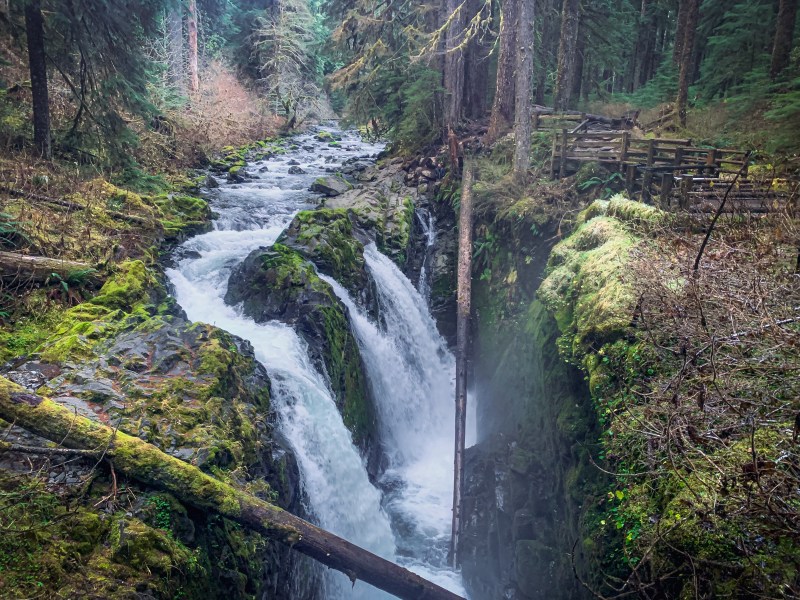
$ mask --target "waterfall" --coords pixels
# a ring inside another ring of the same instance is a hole
[[[268,171],[251,164],[253,179],[237,185],[223,183],[211,199],[216,218],[213,231],[188,240],[176,252],[177,266],[167,271],[177,299],[190,319],[215,325],[249,341],[272,379],[272,405],[278,416],[278,428],[297,458],[308,511],[319,525],[367,549],[400,564],[441,585],[463,594],[459,576],[446,568],[445,554],[449,538],[452,492],[453,417],[452,394],[453,359],[436,329],[423,297],[388,258],[371,245],[364,250],[369,270],[376,284],[381,316],[379,325],[370,321],[335,281],[328,280],[348,306],[378,405],[383,445],[388,450],[388,466],[377,488],[370,483],[364,464],[337,409],[325,377],[312,365],[306,345],[292,328],[277,322],[258,324],[223,302],[231,269],[255,249],[272,245],[300,209],[313,208],[315,200],[306,190],[315,179],[353,159],[376,154],[382,147],[362,142],[355,134],[344,134],[343,146],[335,150],[314,139],[314,133],[297,137],[295,149],[269,161]],[[360,581],[353,587],[345,576],[328,569],[323,596],[329,600],[379,600],[389,596]],[[298,161],[306,173],[292,176],[289,161]],[[428,231],[429,247],[435,234],[431,225]]]
[[[342,286],[330,278],[324,277],[350,311],[351,321],[375,396],[383,441],[389,464],[381,480],[385,495],[384,503],[398,535],[398,553],[401,564],[454,591],[464,594],[458,575],[447,568],[447,553],[450,535],[452,502],[454,425],[453,379],[455,363],[428,310],[425,300],[395,264],[370,243],[364,253],[368,269],[377,289],[380,317],[378,323],[373,322]]]
[[[422,297],[428,302],[431,292],[428,271],[430,267],[429,262],[432,257],[436,241],[435,219],[431,211],[423,209],[418,209],[415,213],[419,222],[426,240],[426,246],[423,261],[420,272],[418,289]]]

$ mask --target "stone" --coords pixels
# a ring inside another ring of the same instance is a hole
[[[306,174],[306,171],[301,168],[302,167],[296,166],[291,166],[288,171],[289,174],[294,175],[299,175]]]
[[[352,189],[353,187],[350,183],[340,177],[321,177],[314,181],[310,189],[313,192],[320,193],[328,197],[336,197]]]
[[[213,175],[209,174],[206,178],[205,184],[207,188],[212,189],[219,188],[220,186],[219,182],[218,181]]]

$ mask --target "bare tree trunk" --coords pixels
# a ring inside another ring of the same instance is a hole
[[[464,116],[473,119],[479,119],[485,116],[487,108],[488,83],[489,79],[489,62],[488,58],[492,44],[482,39],[479,34],[468,42],[464,58],[464,89],[463,94]],[[481,0],[470,0],[467,6],[467,18],[471,18],[480,12],[483,19],[491,17],[485,12],[491,9]]]
[[[686,25],[688,14],[688,4],[686,0],[680,0],[679,4],[673,52],[673,63],[677,66],[679,66],[682,58],[684,42],[686,33]]]
[[[443,84],[447,97],[445,103],[445,131],[451,128],[455,129],[461,120],[463,109],[464,63],[463,56],[463,50],[459,48],[464,38],[464,9],[458,10],[461,5],[460,0],[447,0],[448,17],[452,19],[447,29],[445,47],[445,65],[443,77]]]
[[[798,0],[780,0],[776,29],[774,40],[770,71],[770,77],[774,79],[789,65],[790,55],[792,49],[794,32],[798,6]]]
[[[31,81],[33,113],[34,142],[38,151],[42,157],[48,160],[52,158],[48,86],[46,56],[44,44],[44,21],[39,0],[29,0],[25,6],[25,19]]]
[[[577,44],[572,86],[571,97],[576,100],[580,100],[583,81],[583,76],[585,56],[585,48],[586,44],[585,27],[583,24],[583,18],[579,19]]]
[[[696,31],[699,14],[699,0],[681,0],[687,4],[686,10],[687,12],[684,41],[683,41],[677,101],[676,107],[681,127],[686,127],[686,122],[688,98],[688,90],[694,71],[694,52]]]
[[[193,94],[199,92],[199,69],[198,46],[198,20],[196,0],[189,0],[188,5],[187,27],[188,31],[188,65],[190,89]]]
[[[169,9],[167,14],[168,70],[169,83],[174,88],[180,90],[184,90],[184,56],[182,8],[178,5]]]
[[[537,23],[541,32],[541,45],[538,53],[534,55],[540,57],[535,66],[536,72],[536,80],[534,100],[536,104],[540,105],[544,104],[546,88],[546,80],[551,58],[555,53],[553,47],[553,33],[554,27],[553,4],[553,0],[541,0],[539,6]],[[579,57],[582,63],[583,56]]]
[[[514,117],[516,48],[517,44],[516,40],[519,4],[519,0],[504,0],[501,9],[501,17],[500,44],[496,83],[496,89],[489,126],[484,143],[489,145],[493,144],[501,134],[510,126]]]
[[[464,469],[464,457],[465,443],[469,337],[469,331],[471,311],[471,290],[473,243],[473,195],[472,190],[475,166],[471,159],[466,159],[464,167],[459,217],[457,318],[456,375],[455,401],[456,405],[453,507],[452,530],[450,553],[451,567],[459,566],[459,538],[461,527],[461,515]]]
[[[649,66],[649,57],[646,50],[652,42],[652,32],[650,28],[650,18],[648,15],[649,0],[642,0],[641,4],[639,20],[637,31],[637,40],[635,49],[634,66],[630,91],[633,91],[643,84],[643,80]]]
[[[570,107],[572,85],[572,75],[574,71],[576,54],[576,47],[580,0],[564,0],[558,60],[558,68],[556,81],[554,106],[558,110],[564,110]]]
[[[168,491],[187,504],[203,511],[212,511],[315,559],[328,566],[344,573],[354,581],[360,579],[397,597],[412,600],[423,598],[435,600],[463,600],[458,596],[402,568],[279,508],[209,476],[190,464],[168,455],[148,443],[76,414],[60,404],[27,392],[0,376],[0,418],[63,446],[74,449],[101,450],[118,471],[143,483]]]
[[[534,0],[522,0],[520,7],[520,13],[518,37],[517,73],[516,80],[515,139],[515,149],[513,169],[513,177],[519,182],[526,181],[530,160],[531,124],[531,102],[530,98],[533,73],[534,17]]]

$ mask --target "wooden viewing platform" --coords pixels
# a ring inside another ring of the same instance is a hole
[[[656,197],[663,209],[674,207],[693,212],[707,212],[717,207],[736,173],[740,176],[729,196],[728,211],[771,212],[798,196],[797,184],[777,185],[773,179],[757,180],[748,178],[750,157],[748,152],[736,149],[693,146],[690,139],[648,138],[636,138],[628,130],[598,131],[589,129],[591,121],[587,118],[571,130],[563,127],[554,133],[550,171],[550,179],[562,178],[577,171],[581,165],[592,162],[604,165],[623,174],[626,188],[631,195],[639,195],[642,201],[650,202]]]

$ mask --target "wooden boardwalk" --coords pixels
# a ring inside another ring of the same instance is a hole
[[[638,195],[644,202],[656,202],[666,209],[675,208],[696,212],[708,212],[718,206],[728,187],[736,174],[740,177],[729,194],[728,211],[770,212],[797,201],[798,185],[783,181],[748,178],[750,156],[748,152],[736,149],[694,146],[689,139],[637,138],[628,130],[599,131],[591,129],[591,121],[587,117],[576,128],[556,130],[553,139],[550,179],[562,178],[577,171],[582,164],[599,163],[623,174],[626,188],[632,196]]]

